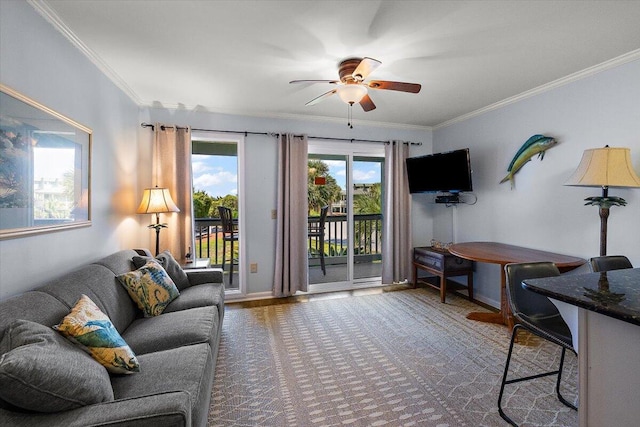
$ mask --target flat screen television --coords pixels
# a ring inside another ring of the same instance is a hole
[[[407,170],[410,193],[435,193],[439,192],[448,193],[452,193],[469,192],[473,190],[470,162],[469,148],[410,158],[406,159]]]

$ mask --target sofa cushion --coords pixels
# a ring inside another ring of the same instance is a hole
[[[21,319],[30,320],[45,325],[50,326],[56,323],[69,312],[69,307],[65,304],[57,299],[53,296],[43,292],[35,291],[29,291],[22,294],[11,297],[0,302],[0,339],[5,331],[16,319]]]
[[[209,343],[218,332],[218,316],[217,307],[209,306],[173,312],[150,318],[143,318],[135,320],[127,330],[123,333],[123,337],[137,355],[200,343]]]
[[[40,412],[53,412],[67,410],[97,403],[113,401],[114,397],[109,376],[105,368],[48,326],[26,320],[19,319],[14,321],[5,333],[0,346],[0,397],[9,403],[23,409]]]
[[[134,256],[132,259],[135,268],[139,268],[146,264],[150,259],[154,259],[160,263],[160,264],[171,278],[175,284],[177,288],[181,291],[189,286],[189,280],[186,273],[168,250],[165,250],[154,258],[146,256]]]
[[[182,290],[179,297],[170,303],[165,309],[165,313],[200,307],[211,306],[217,306],[219,311],[222,310],[222,306],[224,303],[224,285],[216,283],[210,283],[193,286]]]
[[[115,399],[124,399],[147,395],[179,390],[188,392],[191,398],[192,420],[192,425],[206,425],[214,375],[214,366],[211,355],[211,350],[207,344],[196,344],[163,351],[140,355],[139,360],[142,372],[133,377],[129,376],[112,377],[112,382]]]
[[[131,374],[140,370],[136,356],[115,328],[108,317],[86,295],[82,295],[69,314],[58,324],[53,327],[87,352],[110,372],[118,374]]]
[[[144,317],[151,317],[159,315],[164,311],[165,307],[180,294],[174,283],[158,261],[151,259],[135,271],[131,271],[117,276],[118,279],[126,289],[132,299],[143,312]]]
[[[67,310],[71,309],[76,303],[80,295],[85,294],[106,314],[113,323],[120,333],[136,318],[138,311],[135,304],[131,299],[125,289],[117,279],[115,274],[111,270],[104,266],[96,264],[90,264],[51,281],[38,289],[55,297],[67,305]],[[131,261],[127,259],[128,266],[133,267]]]
[[[97,260],[93,264],[102,266],[108,269],[116,276],[134,269],[135,268],[132,262],[132,257],[137,255],[136,250],[127,249],[125,250],[121,250]]]

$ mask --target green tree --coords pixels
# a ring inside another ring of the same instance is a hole
[[[213,197],[204,191],[202,190],[193,191],[193,202],[195,218],[219,218],[218,206],[224,206],[230,208],[232,211],[233,218],[238,218],[238,199],[236,195],[229,194],[221,197]]]
[[[330,175],[328,165],[320,160],[308,160],[308,195],[309,213],[314,212],[318,212],[324,206],[340,200],[342,191],[335,178]],[[315,177],[325,177],[326,181],[324,185],[315,185]]]
[[[213,198],[204,191],[200,190],[193,192],[193,200],[194,212],[195,218],[207,218],[211,216],[209,214],[211,206],[213,202]]]
[[[227,195],[213,199],[212,204],[209,211],[210,217],[215,218],[219,218],[218,206],[222,206],[230,208],[232,212],[232,218],[238,218],[238,199],[236,195],[228,194]]]
[[[354,194],[354,214],[377,214],[381,213],[381,183],[376,183],[364,188],[361,194]]]

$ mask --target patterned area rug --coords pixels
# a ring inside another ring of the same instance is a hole
[[[309,302],[227,310],[225,315],[209,420],[209,426],[288,426],[292,427],[329,426],[507,426],[497,413],[497,398],[510,337],[506,327],[467,320],[464,315],[480,308],[455,295],[447,295],[447,304],[441,304],[435,291],[420,288],[363,296],[313,300]],[[577,426],[577,413],[561,404],[555,396],[555,376],[506,386],[504,410],[522,426]],[[510,377],[528,375],[557,368],[561,349],[524,333],[515,347]],[[563,395],[573,402],[577,399],[577,357],[568,352],[563,375]]]

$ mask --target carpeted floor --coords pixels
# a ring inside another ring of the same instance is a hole
[[[507,426],[497,413],[497,397],[509,342],[509,333],[506,327],[467,320],[464,316],[470,311],[478,311],[479,307],[460,297],[448,294],[446,305],[441,304],[435,291],[419,288],[355,297],[313,300],[308,302],[226,310],[209,420],[209,426],[438,426]],[[507,386],[504,410],[522,426],[577,426],[577,413],[562,405],[555,396],[553,376]],[[511,375],[527,375],[558,367],[560,349],[523,333],[515,347]],[[577,358],[572,353],[567,356],[563,380],[563,395],[575,402],[577,394]]]

